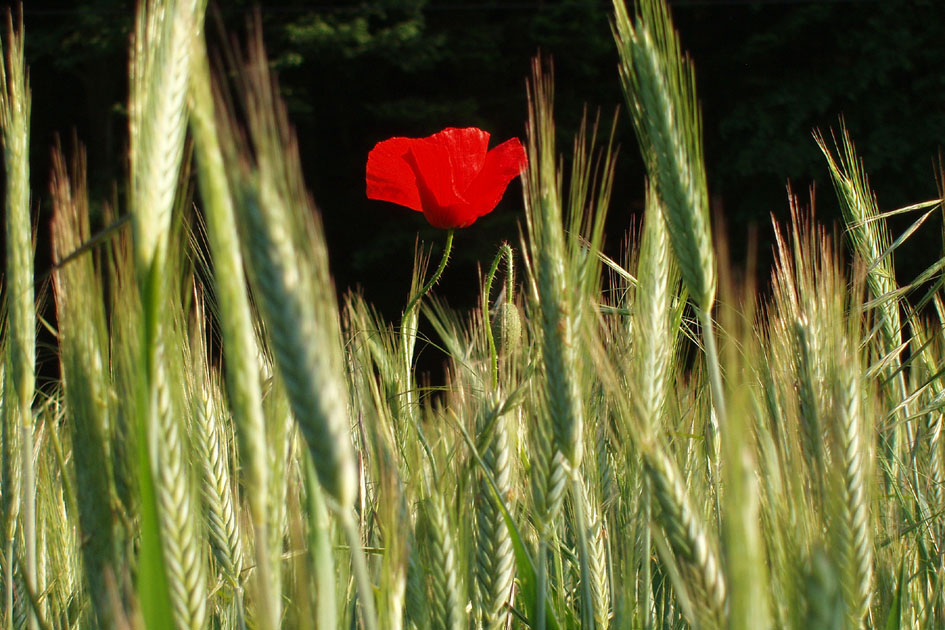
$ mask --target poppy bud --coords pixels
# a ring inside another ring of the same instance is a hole
[[[515,304],[503,301],[497,306],[495,315],[491,323],[497,354],[505,355],[515,351],[520,343],[522,335],[522,326],[518,308]]]

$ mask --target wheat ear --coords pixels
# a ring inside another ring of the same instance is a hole
[[[190,92],[191,129],[194,137],[197,171],[213,264],[215,294],[219,305],[218,318],[224,349],[226,388],[232,413],[255,537],[257,541],[269,541],[267,518],[268,476],[268,456],[259,369],[256,360],[259,354],[247,289],[244,280],[244,267],[232,197],[229,188],[216,118],[216,109],[205,42],[202,36],[195,37]],[[270,630],[278,626],[278,593],[270,576],[276,571],[266,544],[256,544],[256,566],[257,618],[262,630]]]
[[[224,434],[224,421],[220,414],[219,398],[208,380],[196,385],[192,431],[195,452],[199,459],[202,473],[200,486],[205,510],[208,536],[214,556],[226,581],[238,592],[242,588],[240,575],[243,568],[243,554],[239,521],[229,467],[229,453]]]
[[[662,208],[674,253],[679,263],[683,279],[695,303],[704,312],[711,312],[716,288],[716,264],[710,233],[708,199],[702,144],[701,118],[696,100],[694,75],[690,60],[683,54],[667,8],[663,0],[643,0],[639,5],[635,20],[631,23],[623,0],[614,0],[615,16],[614,34],[620,57],[620,75],[636,133],[649,172],[663,202]]]
[[[115,546],[114,515],[111,502],[101,499],[115,494],[109,439],[109,414],[107,394],[110,384],[105,369],[107,362],[102,349],[107,347],[103,294],[100,278],[91,256],[87,254],[74,259],[52,273],[59,328],[60,357],[68,423],[71,430],[80,528],[84,541],[82,551],[88,588],[102,624],[110,628],[112,608],[106,581],[117,575],[118,559]],[[77,151],[71,179],[61,152],[55,151],[51,190],[54,216],[52,224],[53,257],[56,264],[79,249],[89,238],[90,233],[85,176],[84,154]]]
[[[836,505],[839,546],[842,573],[841,582],[851,622],[855,627],[863,627],[868,610],[872,593],[872,545],[869,506],[867,456],[860,400],[861,387],[856,365],[851,360],[841,361],[836,370],[836,384],[834,394],[836,420],[833,424],[840,473],[838,477],[840,501]],[[841,349],[841,356],[848,354]]]
[[[538,308],[541,319],[541,342],[547,410],[553,428],[555,445],[573,472],[579,468],[583,451],[583,410],[579,381],[573,376],[577,370],[576,339],[579,328],[578,309],[573,303],[573,287],[569,284],[560,186],[561,182],[556,161],[553,113],[553,78],[542,71],[540,59],[533,62],[532,79],[529,89],[528,151],[530,158],[526,173],[525,204],[533,258],[537,264]]]
[[[477,554],[476,575],[479,623],[486,630],[499,630],[506,626],[508,615],[504,607],[511,593],[515,561],[508,527],[499,508],[493,498],[493,491],[486,475],[481,472],[477,496],[476,535]],[[494,406],[486,404],[480,412],[478,423],[482,432],[479,449],[485,471],[495,483],[495,490],[504,500],[511,495],[511,453],[508,423],[509,418],[504,415],[493,417],[497,411]]]
[[[706,629],[720,628],[724,626],[726,598],[726,587],[715,543],[709,536],[701,520],[692,508],[681,476],[676,466],[662,447],[652,444],[644,446],[643,455],[645,471],[652,485],[653,495],[660,508],[657,518],[667,537],[669,544],[689,586],[695,617],[691,621]]]
[[[24,55],[24,36],[22,18],[14,31],[12,12],[7,12],[7,41],[4,58],[0,64],[0,130],[2,134],[6,180],[5,221],[6,247],[6,320],[10,369],[18,407],[16,416],[19,422],[21,496],[20,502],[24,528],[26,581],[31,591],[36,592],[37,587],[35,469],[33,454],[33,418],[31,409],[35,386],[35,349],[36,321],[33,282],[32,226],[29,207],[29,125],[31,101]],[[36,629],[37,620],[31,615],[30,627]]]
[[[434,488],[433,495],[424,502],[424,513],[429,545],[427,549],[431,595],[429,602],[433,627],[444,630],[460,630],[465,627],[456,552],[457,548],[443,497]]]

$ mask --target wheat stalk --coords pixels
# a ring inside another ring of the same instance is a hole
[[[207,53],[203,37],[195,37],[190,88],[191,129],[194,137],[198,177],[207,225],[207,234],[213,261],[215,294],[219,307],[219,323],[225,352],[227,393],[234,421],[256,541],[269,541],[267,497],[269,493],[268,457],[259,368],[256,361],[259,356],[247,289],[232,196],[230,192],[218,128]],[[277,569],[271,565],[273,554],[267,552],[268,544],[256,544],[256,591],[258,595],[258,620],[264,630],[278,627],[279,595],[271,576]]]
[[[615,16],[614,34],[620,56],[620,75],[636,133],[651,178],[659,193],[673,251],[679,264],[683,279],[699,309],[707,313],[711,311],[716,289],[716,263],[711,240],[707,189],[702,149],[701,119],[695,93],[695,79],[690,60],[683,54],[664,0],[644,0],[640,2],[635,20],[631,23],[623,0],[614,0]]]
[[[841,558],[842,575],[841,579],[850,619],[854,627],[863,627],[870,603],[872,588],[872,548],[868,486],[867,456],[860,400],[861,392],[857,366],[847,355],[849,351],[842,347],[837,350],[840,357],[835,374],[836,383],[834,392],[836,420],[833,424],[835,439],[838,449],[837,456],[841,474],[837,477],[840,482],[839,492],[841,499],[836,507],[840,541],[838,545]]]
[[[239,521],[229,467],[229,455],[224,436],[224,427],[218,406],[218,396],[208,381],[197,384],[198,389],[194,394],[194,411],[192,429],[195,453],[199,459],[202,473],[200,487],[205,510],[208,536],[214,556],[228,583],[239,592],[241,588],[241,574],[243,566],[243,555]]]
[[[155,420],[153,448],[151,455],[162,547],[171,606],[171,615],[177,630],[195,630],[204,628],[207,621],[207,583],[204,564],[204,546],[198,531],[199,523],[190,481],[190,471],[185,464],[188,451],[183,439],[181,421],[178,415],[164,354],[164,342],[162,338],[155,349],[154,397],[151,417]]]
[[[652,444],[643,447],[644,468],[652,484],[654,498],[660,508],[657,518],[665,532],[670,546],[686,578],[695,616],[691,621],[706,629],[720,628],[724,625],[726,598],[725,580],[714,541],[710,538],[701,520],[692,508],[682,479],[676,465],[660,446]]]
[[[35,473],[32,405],[35,386],[35,347],[36,323],[33,280],[32,224],[29,207],[29,125],[31,101],[24,55],[24,36],[22,18],[14,31],[12,11],[7,12],[7,43],[4,58],[0,66],[0,130],[3,143],[6,180],[5,217],[7,294],[6,303],[7,353],[16,399],[20,447],[19,451],[22,498],[18,502],[24,523],[26,584],[35,593],[37,588]],[[30,616],[30,628],[37,628],[37,619]]]
[[[456,555],[457,549],[451,525],[442,496],[434,489],[434,494],[424,502],[424,514],[428,538],[427,555],[431,595],[428,600],[433,628],[445,630],[460,630],[465,624]]]
[[[495,491],[504,500],[508,500],[512,491],[512,456],[508,423],[509,418],[505,414],[493,417],[499,411],[493,405],[483,404],[477,423],[482,432],[478,449],[483,462],[483,471],[479,474],[476,523],[476,543],[477,547],[476,570],[478,621],[485,630],[499,630],[506,625],[508,615],[504,607],[510,596],[514,574],[514,556],[509,531],[502,514],[493,497],[490,477],[495,486]]]
[[[80,525],[85,541],[82,550],[89,590],[105,626],[110,627],[114,623],[107,582],[116,577],[118,564],[114,526],[115,515],[110,502],[101,499],[115,493],[108,432],[109,416],[107,394],[110,383],[104,370],[107,360],[102,351],[106,347],[104,305],[100,280],[90,255],[84,255],[55,270],[53,278],[59,328],[60,356],[66,412],[72,436]],[[61,152],[56,151],[53,158],[54,164],[51,187],[54,216],[52,225],[53,258],[56,263],[73,254],[89,237],[89,228],[84,155],[77,151],[71,180]]]
[[[539,59],[533,63],[533,78],[530,86],[528,140],[529,165],[526,172],[525,205],[533,258],[537,264],[538,309],[541,319],[541,343],[548,411],[553,429],[556,449],[560,451],[572,471],[580,466],[583,449],[583,411],[578,379],[572,377],[577,367],[576,343],[579,326],[578,310],[574,305],[565,265],[567,260],[564,236],[559,174],[556,165],[553,113],[553,79],[542,72]]]

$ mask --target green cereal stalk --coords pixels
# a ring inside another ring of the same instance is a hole
[[[167,625],[167,605],[171,605],[171,618],[178,628],[201,628],[206,618],[206,586],[201,545],[196,532],[190,487],[186,483],[180,421],[174,414],[165,349],[164,310],[168,306],[167,277],[169,269],[167,258],[172,211],[178,188],[187,121],[186,101],[191,64],[192,42],[203,26],[204,0],[150,0],[139,11],[133,39],[129,82],[130,188],[135,263],[143,317],[140,358],[143,363],[137,386],[137,420],[139,437],[139,486],[142,496],[142,564],[138,581],[138,592],[147,622]]]
[[[546,621],[545,599],[547,595],[547,546],[553,522],[562,502],[567,480],[570,479],[576,508],[575,512],[584,603],[590,601],[589,567],[586,524],[578,495],[583,454],[584,414],[580,379],[576,376],[580,371],[576,345],[581,331],[580,303],[575,301],[580,281],[568,267],[569,256],[564,236],[561,179],[557,163],[553,114],[553,78],[543,72],[540,58],[533,62],[532,79],[529,85],[528,166],[524,188],[526,217],[532,260],[536,263],[537,304],[532,306],[540,315],[541,360],[545,377],[542,390],[544,407],[534,422],[534,444],[538,447],[532,459],[534,502],[537,510],[539,534],[537,628],[543,628]],[[584,621],[592,624],[587,605],[581,607]],[[579,177],[570,185],[579,187],[586,183]],[[553,439],[548,442],[548,424]]]
[[[177,630],[199,630],[205,627],[207,620],[207,582],[204,561],[204,544],[198,533],[198,520],[190,485],[190,471],[184,462],[188,451],[181,434],[183,427],[171,388],[169,369],[165,362],[164,349],[165,339],[161,337],[155,350],[154,399],[151,416],[155,424],[154,443],[156,447],[151,454],[154,474],[158,521],[161,529],[161,540],[173,622]]]
[[[405,592],[404,615],[408,627],[417,630],[428,630],[430,623],[430,614],[428,600],[424,587],[423,572],[420,560],[420,553],[412,537],[408,559]]]
[[[857,367],[852,360],[842,360],[847,353],[841,350],[841,360],[836,368],[834,393],[836,421],[832,423],[840,473],[834,477],[838,486],[840,499],[835,505],[841,573],[841,585],[853,627],[863,627],[869,608],[872,592],[872,531],[870,519],[869,478],[867,452],[860,401],[861,385]]]
[[[610,588],[607,561],[607,551],[603,519],[598,508],[590,499],[588,483],[584,479],[580,484],[579,496],[575,497],[575,501],[581,501],[581,508],[586,516],[588,555],[588,574],[591,596],[590,601],[582,602],[582,611],[587,607],[591,609],[594,627],[600,630],[607,630],[610,625],[610,611],[611,607]]]
[[[108,592],[108,580],[117,578],[119,565],[114,524],[116,518],[110,501],[101,499],[115,494],[108,433],[109,421],[109,380],[106,374],[107,357],[103,356],[103,349],[107,347],[103,293],[98,273],[90,254],[75,258],[65,265],[55,269],[52,277],[57,309],[61,368],[67,422],[72,438],[80,528],[84,542],[82,548],[87,584],[98,618],[104,627],[113,627],[112,602]],[[90,231],[83,154],[77,154],[71,183],[62,152],[56,151],[53,156],[54,165],[51,189],[54,216],[52,223],[53,259],[56,264],[71,255],[88,240]]]
[[[14,559],[15,537],[21,497],[20,491],[19,440],[21,436],[17,422],[15,396],[11,396],[12,385],[10,371],[7,367],[7,353],[3,352],[4,359],[0,364],[0,387],[3,393],[0,417],[0,529],[0,549],[3,571],[2,582],[3,590],[2,599],[4,612],[0,617],[0,622],[7,629],[14,602]],[[6,350],[7,337],[3,335],[2,342],[3,346],[2,350]]]
[[[689,620],[706,630],[724,627],[726,597],[725,580],[714,541],[709,536],[697,513],[693,510],[683,481],[675,463],[671,460],[662,447],[655,444],[650,444],[643,447],[644,468],[652,485],[653,496],[659,508],[657,519],[664,531],[670,546],[689,587],[695,619]]]
[[[313,459],[317,475],[349,538],[353,565],[358,582],[363,620],[368,630],[376,627],[373,593],[353,513],[358,490],[355,456],[349,433],[348,392],[344,376],[341,332],[334,287],[330,276],[324,236],[303,183],[296,141],[290,130],[284,104],[278,100],[275,83],[269,71],[260,32],[252,40],[249,62],[242,72],[242,97],[248,123],[248,138],[230,115],[226,135],[229,144],[224,147],[230,184],[241,211],[236,213],[244,252],[249,262],[249,277],[264,322],[277,371],[286,390],[292,413]]]
[[[708,313],[712,309],[716,287],[716,263],[711,240],[707,189],[702,147],[702,125],[695,92],[695,79],[690,59],[683,54],[667,8],[662,0],[642,0],[632,24],[622,0],[614,0],[615,16],[614,34],[620,57],[620,75],[636,133],[651,178],[659,193],[672,247],[680,266],[682,277],[695,303],[701,311]]]
[[[243,555],[238,512],[235,507],[234,495],[229,466],[229,453],[225,442],[223,422],[218,407],[219,403],[211,385],[207,383],[197,384],[198,389],[194,394],[194,411],[192,429],[192,436],[195,452],[199,459],[201,468],[201,495],[203,500],[208,534],[214,557],[225,579],[238,594],[241,588],[241,574],[243,567]]]
[[[232,410],[256,541],[269,540],[267,521],[268,459],[259,369],[255,359],[259,355],[247,289],[243,280],[244,270],[232,198],[228,185],[223,155],[215,119],[216,112],[204,37],[195,37],[190,92],[191,127],[195,143],[197,171],[213,264],[215,296],[219,305],[218,318],[223,343],[228,400]],[[270,574],[274,571],[264,545],[256,545],[257,619],[264,630],[277,626],[277,593],[272,592]]]
[[[133,224],[136,260],[139,274],[151,274],[154,263],[165,255],[187,126],[187,109],[186,104],[194,39],[202,29],[205,0],[148,0],[145,10],[140,11],[136,26],[130,78],[131,98],[129,110],[131,145],[131,177],[133,208]]]
[[[20,501],[23,516],[27,586],[35,593],[37,586],[35,474],[33,455],[33,431],[32,406],[35,384],[35,338],[36,322],[33,280],[33,255],[29,184],[29,125],[31,101],[24,55],[24,36],[22,18],[14,31],[12,12],[8,12],[7,42],[4,59],[0,64],[0,126],[2,133],[6,179],[6,194],[5,207],[7,311],[6,315],[9,361],[17,403],[16,416],[19,420],[22,497]],[[36,628],[37,620],[31,615],[30,628]]]
[[[277,101],[260,40],[249,64],[244,92],[255,166],[234,155],[228,167],[230,183],[240,207],[237,217],[243,248],[249,262],[249,275],[267,331],[275,364],[286,389],[292,412],[310,451],[320,480],[328,495],[345,511],[353,507],[357,489],[353,448],[348,433],[347,391],[343,377],[340,328],[323,235],[313,216],[301,177],[295,140],[291,137],[283,104]],[[232,120],[228,134],[232,140],[239,134]]]
[[[477,498],[476,529],[476,570],[478,622],[484,630],[499,630],[506,626],[508,615],[504,607],[510,596],[514,576],[515,560],[509,530],[501,512],[492,497],[492,489],[486,474],[480,473]],[[511,468],[512,456],[508,423],[509,418],[504,414],[491,421],[496,409],[490,405],[484,405],[479,418],[480,430],[484,431],[479,449],[484,468],[495,484],[495,489],[504,500],[511,496],[512,490]]]
[[[630,398],[648,432],[658,430],[663,411],[672,365],[672,356],[674,343],[671,317],[673,292],[678,282],[678,272],[669,254],[668,235],[655,188],[650,184],[647,192],[643,234],[637,272],[637,285],[632,316],[633,380],[635,395]]]
[[[679,40],[664,0],[641,0],[633,24],[628,16],[624,0],[614,0],[615,15],[614,34],[620,58],[619,71],[639,144],[649,174],[657,189],[670,240],[683,280],[695,304],[701,328],[713,405],[719,429],[724,431],[726,412],[720,365],[712,316],[717,283],[716,262],[710,227],[708,196],[702,145],[702,122],[696,97],[695,78],[691,62],[681,51]]]
[[[561,181],[557,167],[553,115],[553,79],[542,72],[540,59],[533,64],[533,77],[530,85],[528,139],[529,166],[526,173],[525,202],[532,257],[537,266],[538,306],[541,324],[541,343],[547,409],[553,429],[555,449],[560,451],[573,474],[580,468],[583,451],[583,408],[579,382],[574,376],[578,371],[576,349],[579,322],[577,305],[573,304],[573,286],[569,286],[566,263],[568,259],[562,222]]]
[[[461,630],[465,625],[456,554],[458,548],[454,539],[444,500],[437,490],[433,489],[433,495],[424,502],[427,533],[429,537],[427,548],[431,596],[429,600],[433,628],[445,630]]]
[[[828,630],[840,630],[848,627],[845,621],[843,611],[843,594],[835,569],[822,548],[814,548],[803,575],[803,582],[805,608],[801,627]]]
[[[287,211],[281,199],[271,198],[264,202],[247,190],[241,200],[244,210],[243,219],[247,224],[247,245],[254,283],[271,341],[273,353],[286,389],[292,410],[312,455],[320,481],[328,494],[344,509],[352,508],[357,490],[354,455],[348,434],[345,386],[340,377],[340,366],[334,364],[332,347],[339,342],[318,326],[320,322],[313,311],[314,288],[303,284],[304,268],[298,263],[303,258],[292,245],[283,213]]]
[[[849,132],[842,128],[842,142],[838,147],[839,156],[835,159],[822,135],[815,133],[815,139],[825,157],[855,252],[868,264],[866,283],[878,306],[881,335],[880,345],[881,355],[892,357],[883,371],[884,385],[891,407],[897,409],[895,428],[883,431],[881,438],[885,457],[893,470],[899,467],[897,448],[898,435],[903,428],[911,440],[911,423],[906,421],[911,415],[904,372],[901,368],[900,352],[902,343],[900,307],[889,233],[884,218],[880,215],[875,197],[870,189],[864,168],[857,156]],[[918,483],[914,491],[919,492]]]

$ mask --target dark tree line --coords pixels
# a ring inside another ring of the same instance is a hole
[[[609,3],[595,0],[380,0],[367,2],[280,0],[258,6],[269,50],[298,131],[308,183],[322,211],[338,286],[362,286],[368,298],[393,315],[405,302],[415,237],[436,244],[443,238],[417,214],[364,198],[365,157],[375,142],[395,135],[424,136],[446,127],[475,125],[491,131],[496,142],[524,134],[526,103],[524,83],[532,56],[539,50],[554,59],[561,150],[566,151],[586,105],[607,121],[622,102],[609,23]],[[934,161],[945,138],[944,3],[934,0],[791,1],[679,0],[671,3],[682,40],[695,60],[703,109],[707,166],[714,203],[721,209],[736,258],[751,224],[757,226],[762,259],[770,232],[768,214],[786,215],[786,181],[805,197],[809,185],[818,185],[818,217],[829,222],[836,212],[823,161],[811,138],[811,129],[835,127],[843,114],[885,209],[936,196]],[[93,195],[104,202],[115,198],[125,168],[127,44],[135,3],[130,0],[28,0],[24,5],[33,94],[33,191],[44,214],[49,150],[55,133],[70,137],[73,129],[88,148]],[[440,287],[455,304],[472,304],[476,262],[487,264],[501,239],[517,240],[516,223],[521,216],[520,188],[513,184],[497,211],[456,237],[456,257]],[[609,228],[610,244],[616,249],[642,202],[643,174],[629,122],[623,119],[617,133],[622,149]],[[210,37],[219,43],[244,32],[258,2],[231,0],[211,3]],[[918,253],[903,262],[905,274],[924,266]],[[48,214],[40,216],[41,255]]]

